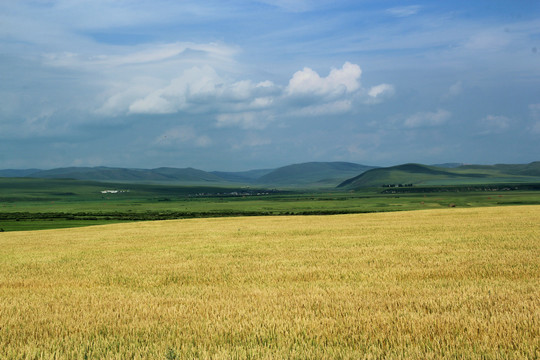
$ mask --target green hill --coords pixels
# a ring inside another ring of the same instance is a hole
[[[385,185],[409,184],[416,185],[448,185],[506,183],[540,182],[540,161],[525,164],[461,165],[452,163],[430,166],[413,163],[381,168],[346,162],[312,162],[289,165],[275,169],[264,169],[236,172],[209,172],[191,168],[179,168],[163,167],[152,169],[142,169],[103,167],[69,167],[46,170],[31,169],[23,170],[0,170],[0,177],[25,177],[51,179],[65,179],[88,180],[106,182],[150,183],[225,186],[236,184],[247,184],[266,187],[302,187],[319,188],[338,187],[350,189],[366,187],[379,187]]]
[[[170,178],[174,181],[197,182],[203,181],[208,182],[223,182],[224,179],[214,174],[204,171],[192,168],[173,168],[164,167],[151,170],[152,173],[158,175]]]
[[[49,178],[53,179],[64,178],[80,180],[113,181],[142,182],[223,182],[223,179],[213,174],[204,171],[191,168],[187,168],[181,169],[164,167],[150,170],[144,169],[111,168],[107,167],[69,167],[67,168],[60,168],[49,170],[45,170],[32,173],[27,177],[40,178]]]
[[[34,173],[41,171],[43,171],[39,169],[2,169],[4,170],[0,170],[0,177],[25,177],[29,176]]]
[[[464,165],[457,168],[459,170],[474,170],[478,169],[483,170],[494,170],[503,173],[515,175],[532,176],[540,176],[540,161],[536,161],[528,164],[507,164],[485,165]]]
[[[307,163],[295,164],[282,167],[275,170],[257,179],[256,183],[261,184],[285,186],[301,185],[320,186],[333,186],[350,177],[374,168],[375,167],[345,162],[309,162]]]
[[[188,196],[202,196],[219,194],[225,196],[230,196],[247,191],[242,185],[235,186],[228,184],[222,185],[213,183],[192,185],[188,184],[163,184],[121,183],[86,180],[43,178],[10,178],[0,178],[0,202],[21,202],[28,201],[43,202],[47,204],[47,211],[57,205],[52,205],[53,201],[76,203],[82,204],[91,201],[99,201],[106,196],[116,200],[129,199],[133,201],[160,201],[158,199],[172,198]],[[250,192],[257,192],[257,189],[251,189]]]
[[[337,186],[341,188],[354,189],[367,187],[400,186],[435,185],[452,185],[473,184],[539,182],[540,181],[539,162],[521,165],[466,165],[453,168],[443,168],[418,164],[407,164],[383,168],[372,169],[345,181]]]
[[[236,183],[272,186],[292,186],[333,187],[347,179],[374,167],[344,162],[312,162],[286,166],[276,169],[262,169],[237,172],[208,172],[192,168],[178,168],[164,167],[152,169],[140,169],[105,167],[69,167],[46,170],[4,170],[4,177],[27,177],[49,179],[64,179],[87,180],[107,182],[129,182],[134,183],[138,182],[155,183],[213,183],[217,185],[223,185]]]
[[[273,171],[275,169],[257,169],[255,170],[244,171],[238,172],[211,171],[211,173],[221,178],[231,182],[236,182],[249,183],[255,181],[259,178]]]

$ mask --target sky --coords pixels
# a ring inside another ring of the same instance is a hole
[[[415,1],[357,0],[219,0],[0,0],[0,169],[49,168],[73,166],[103,166],[136,168],[191,167],[204,170],[237,171],[268,168],[313,161],[345,161],[369,165],[388,166],[411,162],[430,164],[453,162],[478,164],[525,163],[540,160],[540,2],[536,0]]]

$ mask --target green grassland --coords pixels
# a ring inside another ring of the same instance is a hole
[[[114,183],[59,179],[0,178],[0,230],[9,231],[74,227],[130,221],[159,220],[184,218],[271,215],[308,215],[377,212],[445,208],[450,207],[475,207],[509,205],[540,204],[540,191],[535,191],[535,185],[458,186],[399,188],[365,188],[353,191],[337,189],[280,191],[245,187],[217,187],[198,185],[185,186]],[[101,193],[106,190],[117,190],[117,193]]]

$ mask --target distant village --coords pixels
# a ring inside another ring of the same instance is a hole
[[[271,189],[273,190],[259,191],[244,190],[242,191],[236,191],[217,193],[207,193],[203,192],[192,194],[186,195],[189,197],[201,197],[224,196],[233,197],[256,196],[260,196],[269,195],[278,192],[278,190]],[[127,193],[131,190],[118,190],[114,189],[114,190],[108,189],[110,190],[102,190],[100,194],[110,194]]]
[[[243,196],[241,197],[248,196],[259,196],[270,195],[270,194],[278,192],[277,190],[268,190],[266,191],[236,191],[220,193],[199,193],[191,195],[188,195],[188,197],[201,197],[222,196],[231,196],[236,197]]]
[[[411,183],[407,184],[403,184],[399,183],[401,184],[383,184],[382,187],[390,188],[395,187],[413,187],[413,184]]]
[[[130,190],[102,190],[101,193],[104,194],[110,194],[125,193],[130,192]]]

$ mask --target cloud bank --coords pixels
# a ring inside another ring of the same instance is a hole
[[[513,162],[538,160],[540,125],[538,90],[540,52],[538,38],[540,19],[536,2],[501,2],[492,7],[485,1],[458,4],[422,0],[407,4],[400,2],[306,0],[210,1],[69,0],[0,1],[0,167],[36,167],[87,164],[143,167],[153,165],[233,168],[270,167],[293,162],[330,160],[364,162],[378,165],[412,161],[425,162]]]
[[[362,88],[360,81],[362,71],[359,65],[346,62],[339,68],[333,68],[326,77],[307,67],[294,73],[286,85],[276,85],[270,79],[257,82],[250,79],[237,79],[208,65],[187,68],[178,76],[172,79],[164,86],[152,88],[148,84],[161,84],[163,79],[145,80],[146,85],[142,83],[138,84],[126,83],[118,92],[108,91],[112,93],[97,110],[98,113],[110,116],[119,115],[161,115],[182,113],[189,114],[205,114],[215,119],[218,127],[236,126],[245,129],[262,129],[275,119],[292,114],[299,116],[319,116],[346,113],[361,105],[363,98],[365,103],[376,99],[381,100],[393,94],[395,88],[389,84],[376,85],[367,90]]]

